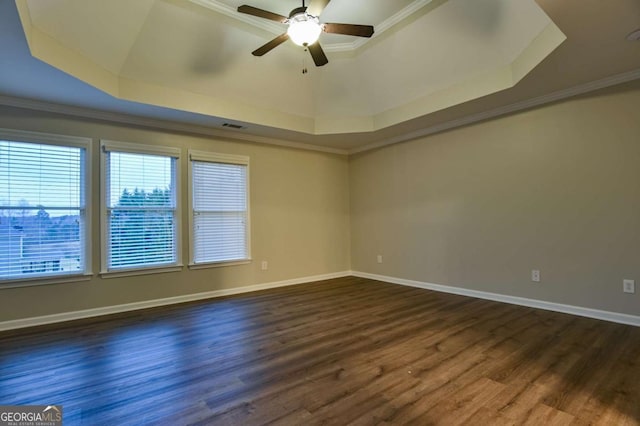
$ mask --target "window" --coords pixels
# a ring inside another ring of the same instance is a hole
[[[103,273],[143,269],[171,267],[179,266],[180,260],[179,237],[179,209],[177,205],[178,171],[177,172],[180,149],[174,148],[126,144],[120,142],[102,141],[103,171],[102,169],[103,219],[102,227],[106,245],[103,255]]]
[[[248,195],[249,157],[190,151],[190,171],[191,245],[191,265],[245,261],[250,259],[249,228],[249,199]]]
[[[89,139],[4,130],[0,130],[0,282],[30,279],[37,279],[84,274],[89,272],[89,257],[86,239],[89,215],[87,211],[86,196],[88,184],[87,160],[90,143]]]

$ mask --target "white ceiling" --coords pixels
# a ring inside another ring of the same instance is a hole
[[[332,1],[321,14],[322,23],[330,22],[375,25],[378,35],[409,16],[433,2],[429,0],[370,0],[365,3],[358,1]],[[282,0],[275,2],[271,0],[258,0],[254,1],[242,0],[190,0],[192,2],[238,20],[249,23],[254,26],[264,29],[275,35],[281,34],[286,27],[280,24],[248,15],[237,14],[237,8],[245,4],[288,17],[292,10],[302,5],[302,0]],[[322,34],[322,42],[326,51],[339,51],[353,49],[366,40],[334,34]],[[306,1],[304,5],[309,6],[310,1]]]
[[[640,65],[639,44],[624,40],[625,35],[640,26],[640,7],[636,0],[618,0],[605,4],[598,0],[456,0],[374,0],[362,1],[333,0],[321,15],[321,21],[373,24],[377,34],[370,40],[324,33],[320,40],[331,62],[317,69],[308,54],[288,43],[259,58],[249,53],[286,29],[284,25],[234,12],[243,0],[19,0],[0,3],[0,60],[13,66],[0,68],[0,91],[5,103],[15,103],[16,96],[196,125],[199,131],[219,127],[225,120],[243,124],[242,137],[268,142],[298,142],[331,149],[354,150],[399,141],[442,128],[452,122],[598,80],[616,77],[620,80],[635,78]],[[247,4],[285,15],[300,4],[295,0],[246,0]],[[305,76],[300,72],[304,62],[310,71]],[[28,52],[54,68],[32,59]]]

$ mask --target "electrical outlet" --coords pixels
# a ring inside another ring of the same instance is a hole
[[[536,282],[540,282],[540,270],[531,270],[531,281]]]
[[[264,270],[268,270],[268,262],[266,261],[262,261],[261,264],[261,269]]]
[[[378,256],[377,254],[377,263],[381,264],[382,262],[383,264],[383,256],[379,254]]]
[[[626,293],[634,294],[635,292],[635,280],[625,279],[623,281],[623,292]]]

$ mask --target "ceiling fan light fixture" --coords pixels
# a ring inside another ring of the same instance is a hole
[[[262,56],[289,39],[299,46],[304,46],[313,59],[315,65],[319,67],[325,65],[329,62],[318,40],[322,32],[370,38],[374,32],[374,27],[370,25],[349,24],[341,23],[320,23],[319,17],[331,0],[311,0],[309,8],[304,5],[306,1],[302,0],[302,6],[292,10],[288,17],[251,6],[247,5],[238,6],[238,12],[288,25],[287,32],[276,37],[252,52],[253,56]]]
[[[312,16],[305,13],[301,13],[294,16],[289,19],[289,26],[287,33],[292,41],[299,46],[308,46],[314,44],[318,39],[322,31],[322,27],[319,22],[318,18]]]

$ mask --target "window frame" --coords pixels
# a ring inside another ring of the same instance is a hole
[[[0,139],[12,142],[17,142],[77,148],[84,149],[81,164],[81,172],[84,185],[80,185],[80,192],[81,206],[79,210],[83,220],[80,229],[84,246],[81,251],[83,255],[83,270],[76,273],[64,274],[56,274],[32,277],[4,279],[0,281],[0,289],[51,284],[67,283],[90,280],[93,275],[92,262],[92,199],[91,195],[92,181],[92,138],[12,129],[0,128]]]
[[[247,264],[252,262],[251,237],[250,166],[250,156],[227,154],[194,150],[189,150],[188,155],[188,205],[189,239],[189,261],[188,265],[190,269],[202,269]],[[246,165],[246,186],[245,184],[246,208],[245,238],[246,256],[244,259],[217,261],[201,262],[196,263],[194,260],[195,255],[194,206],[193,191],[194,193],[193,170],[193,161],[239,165]]]
[[[181,149],[176,147],[141,144],[100,139],[100,219],[101,249],[101,260],[100,275],[104,278],[110,278],[180,271],[183,267],[182,258],[182,223],[181,190]],[[109,152],[170,157],[174,159],[174,192],[175,204],[174,208],[175,216],[174,237],[176,258],[174,263],[163,265],[137,266],[113,269],[108,268],[109,246],[109,223],[108,219],[109,211],[107,196],[109,192],[107,186],[107,160]]]

